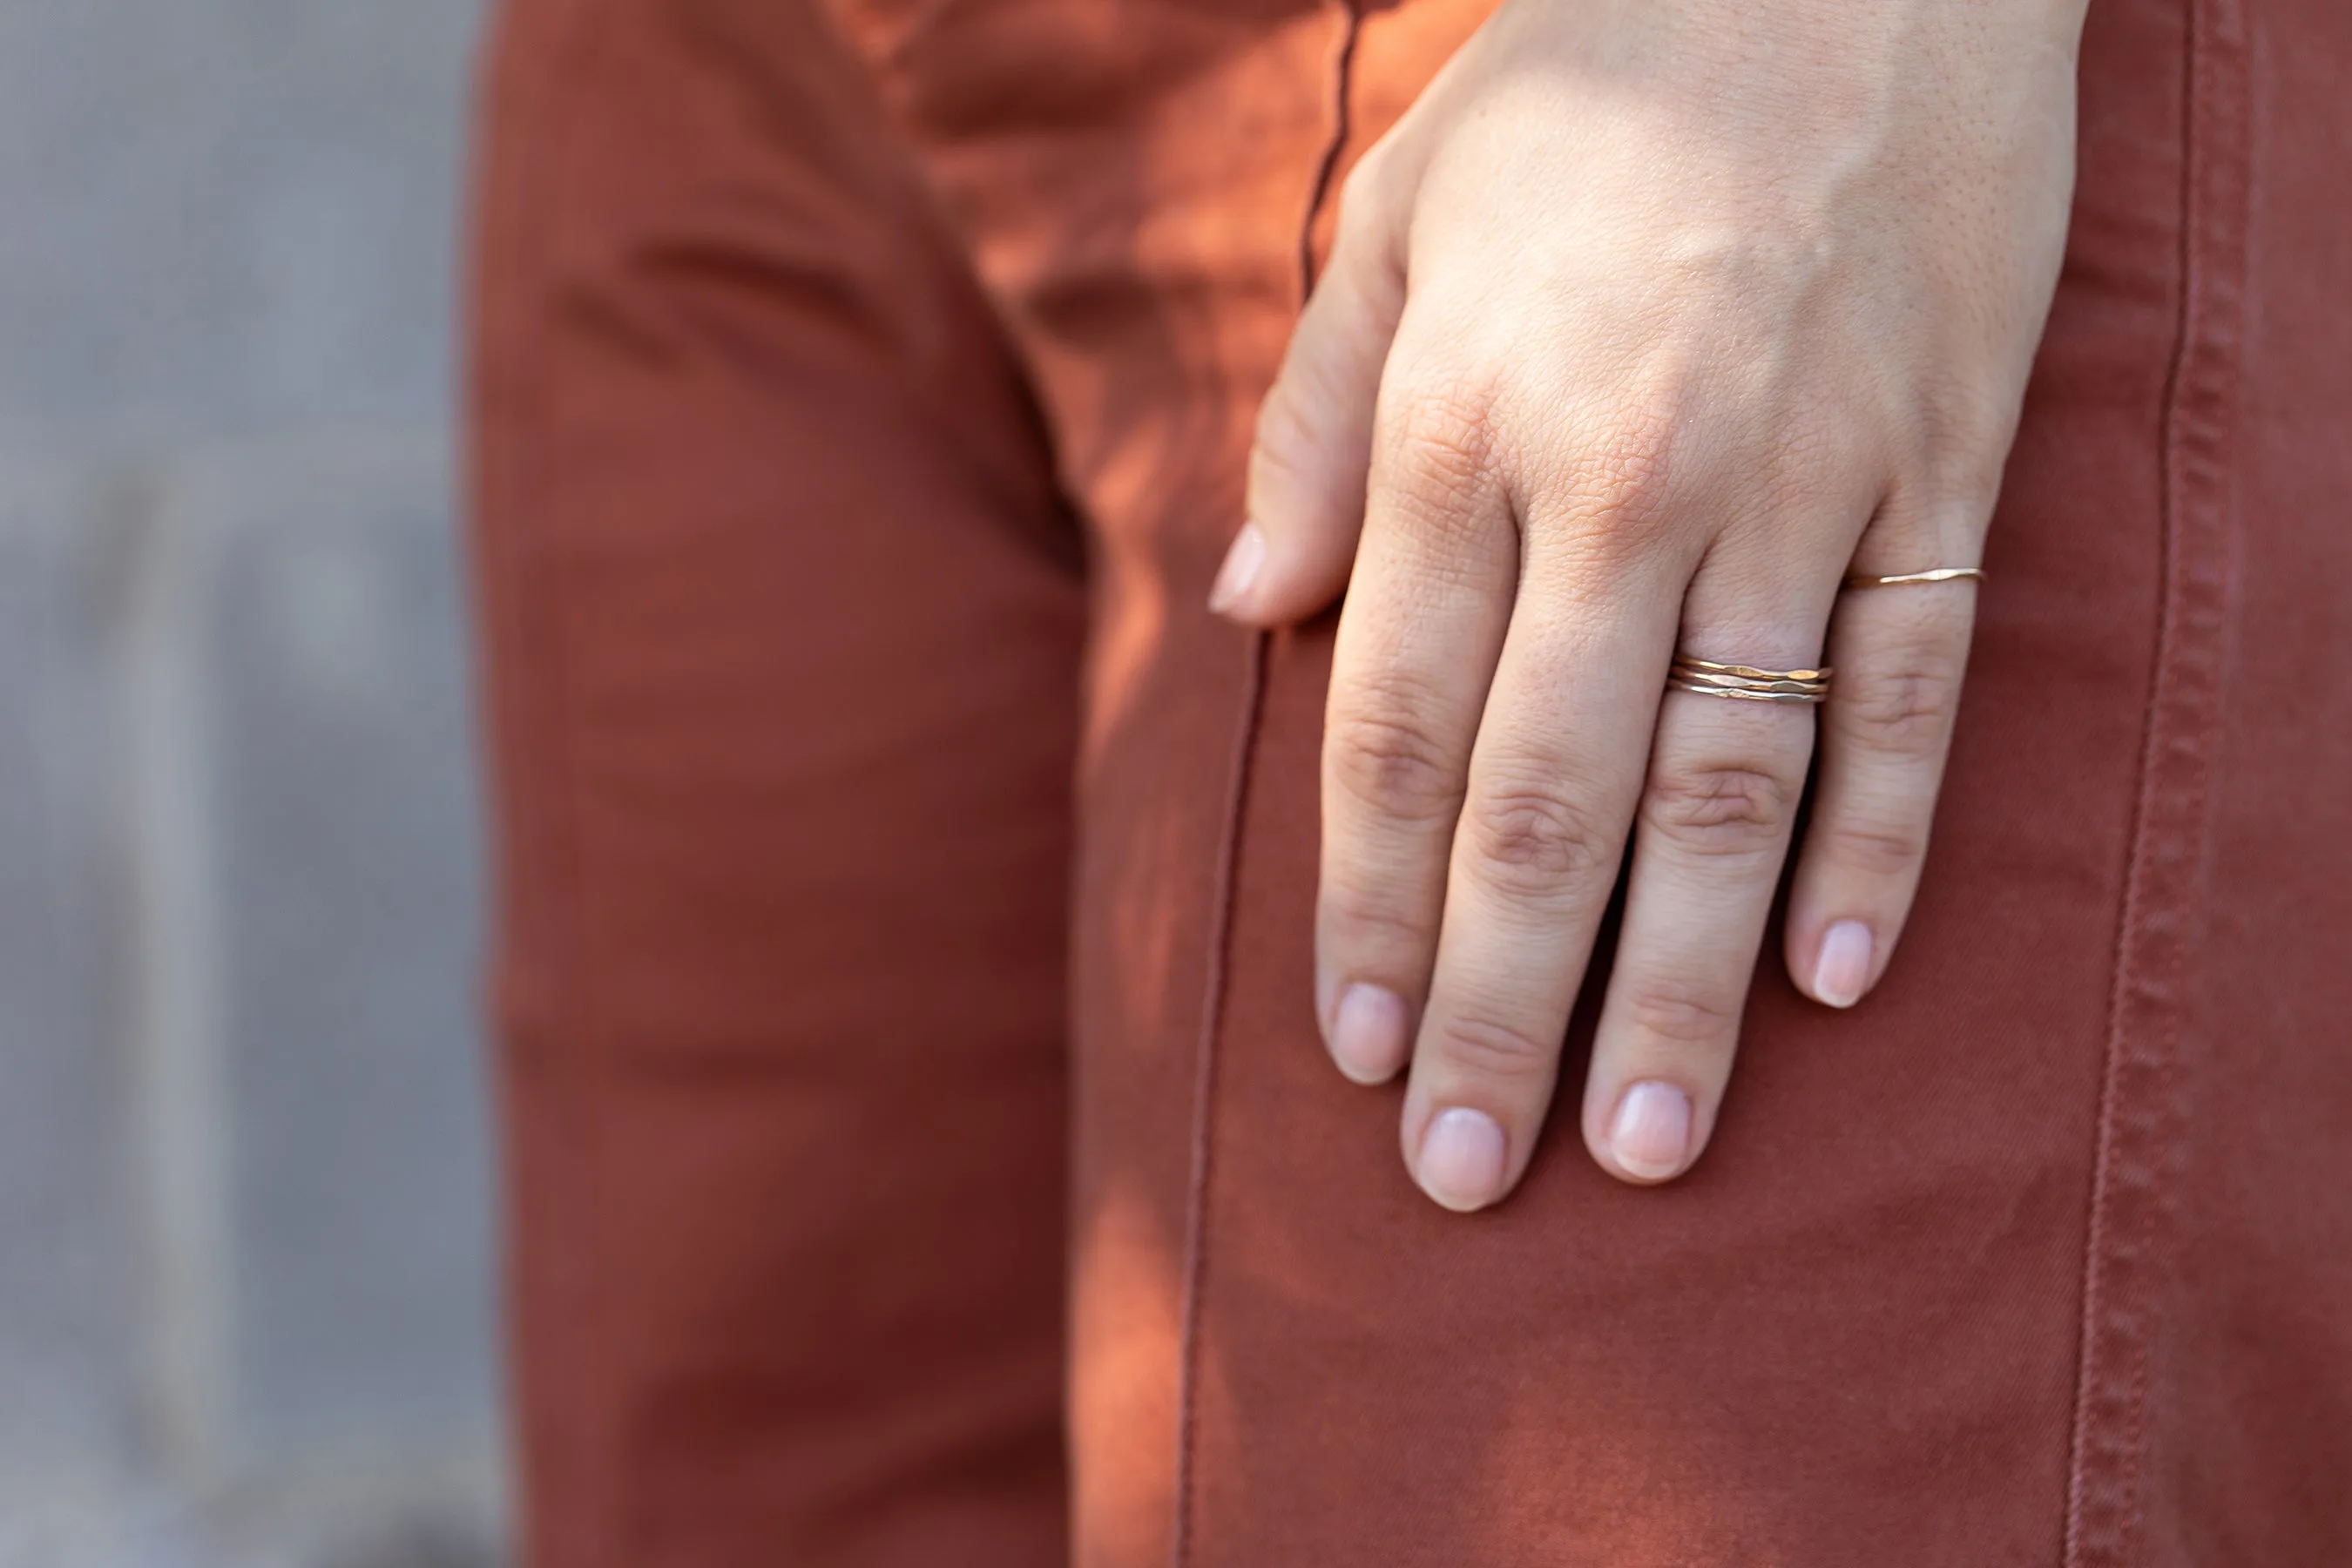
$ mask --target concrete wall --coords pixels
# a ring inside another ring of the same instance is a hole
[[[490,1216],[475,977],[480,877],[451,463],[453,230],[475,10],[470,0],[0,0],[0,1568],[454,1568],[499,1560]]]

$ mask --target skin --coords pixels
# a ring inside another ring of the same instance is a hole
[[[1519,1180],[1554,1092],[1565,1026],[1609,898],[1630,855],[1624,921],[1583,1095],[1583,1137],[1603,1169],[1634,1184],[1672,1180],[1705,1149],[1731,1070],[1743,1005],[1811,768],[1816,801],[1793,877],[1783,956],[1800,990],[1833,1007],[1857,1003],[1885,971],[1916,888],[1958,695],[1978,588],[1971,582],[1842,593],[1845,576],[1977,564],[2060,263],[2073,179],[2077,0],[1507,0],[1348,179],[1335,247],[1259,419],[1244,527],[1212,599],[1220,614],[1265,627],[1311,616],[1345,590],[1324,739],[1317,1007],[1335,1062],[1360,1084],[1410,1072],[1401,1129],[1405,1163],[1433,1200],[1463,1211],[1496,1203]],[[1666,688],[1675,652],[1769,668],[1835,668],[1822,708],[1736,702]]]

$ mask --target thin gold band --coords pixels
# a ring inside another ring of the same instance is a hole
[[[1786,704],[1817,704],[1825,700],[1826,691],[1803,692],[1763,690],[1699,685],[1678,678],[1669,678],[1668,686],[1696,694],[1742,700]]]
[[[1668,686],[1696,694],[1749,701],[1808,704],[1824,701],[1829,689],[1830,669],[1770,670],[1744,665],[1720,663],[1678,654],[1669,670]]]
[[[1776,671],[1737,664],[1719,663],[1678,654],[1674,660],[1676,666],[1690,670],[1746,679],[1775,681],[1825,682],[1832,672],[1830,668],[1781,670]]]
[[[1854,590],[1963,581],[1983,581],[1987,574],[1981,567],[1947,567],[1914,573],[1885,575],[1853,575],[1844,580],[1844,588]]]

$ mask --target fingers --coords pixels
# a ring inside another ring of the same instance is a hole
[[[1551,1097],[1567,1020],[1616,877],[1625,829],[1638,793],[1687,564],[1665,561],[1601,563],[1570,543],[1534,545],[1475,747],[1449,860],[1434,971],[1418,1035],[1401,1130],[1407,1163],[1432,1199],[1460,1211],[1499,1200],[1523,1173]]]
[[[1649,465],[1573,477],[1564,504],[1594,515],[1519,519],[1501,476],[1518,470],[1516,455],[1486,449],[1494,425],[1472,382],[1468,393],[1389,393],[1379,409],[1368,518],[1335,658],[1324,758],[1324,842],[1318,913],[1318,1006],[1328,1048],[1348,1077],[1376,1083],[1412,1061],[1401,1133],[1407,1164],[1432,1199],[1461,1211],[1498,1201],[1522,1175],[1550,1101],[1567,1023],[1632,824],[1636,835],[1622,929],[1584,1090],[1582,1131],[1598,1163],[1630,1183],[1667,1181],[1687,1170],[1706,1144],[1731,1071],[1741,1016],[1822,717],[1823,777],[1792,903],[1787,962],[1811,995],[1850,1005],[1880,973],[1916,889],[1966,650],[1973,590],[1964,583],[1847,597],[1827,655],[1837,669],[1827,709],[1750,703],[1665,689],[1664,667],[1677,645],[1700,658],[1789,670],[1819,664],[1843,556],[1858,530],[1832,525],[1798,552],[1790,527],[1746,523],[1716,535],[1706,569],[1693,572],[1708,538],[1696,528],[1656,526],[1667,510]],[[1938,555],[1917,539],[1896,544],[1882,519],[1874,548]]]
[[[1304,618],[1327,605],[1347,584],[1364,514],[1376,400],[1385,363],[1405,298],[1402,258],[1376,185],[1351,179],[1330,258],[1302,314],[1274,386],[1262,405],[1248,469],[1245,524],[1229,551],[1212,594],[1211,609],[1247,625],[1276,626]]]
[[[1582,1127],[1588,1148],[1603,1169],[1627,1182],[1654,1183],[1678,1176],[1697,1158],[1712,1129],[1736,1053],[1741,1015],[1789,845],[1814,741],[1814,708],[1712,697],[1669,688],[1662,704],[1639,807],[1622,926],[1585,1086]],[[1831,592],[1817,577],[1798,582],[1766,552],[1727,550],[1711,557],[1692,583],[1680,646],[1699,658],[1779,670],[1815,667]]]
[[[1916,894],[1956,714],[1978,592],[1972,582],[1960,581],[1843,595],[1830,640],[1836,674],[1823,714],[1820,784],[1792,889],[1786,931],[1786,963],[1796,986],[1817,1001],[1843,1008],[1861,999],[1884,973]],[[1973,560],[1934,559],[1931,544],[1906,548],[1881,571],[1973,563]]]

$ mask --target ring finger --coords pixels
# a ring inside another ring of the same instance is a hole
[[[1670,687],[1662,706],[1634,831],[1632,868],[1618,951],[1596,1036],[1581,1118],[1588,1147],[1603,1168],[1625,1180],[1650,1184],[1680,1175],[1705,1145],[1731,1069],[1745,999],[1788,848],[1815,737],[1812,704],[1726,698]],[[1803,585],[1776,581],[1728,551],[1704,564],[1686,598],[1682,653],[1726,664],[1803,672],[1817,663],[1835,578]]]

